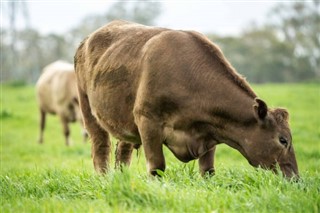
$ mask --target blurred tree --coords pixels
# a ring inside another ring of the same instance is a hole
[[[141,24],[150,25],[154,25],[155,19],[160,15],[162,10],[161,7],[161,3],[148,0],[140,0],[138,1],[129,2],[127,1],[119,1],[113,4],[109,10],[107,12],[106,17],[108,21],[110,21],[116,19],[121,19],[129,21],[133,21]]]
[[[293,56],[293,47],[291,43],[285,42],[278,37],[277,33],[274,29],[267,27],[263,28],[254,28],[247,30],[238,37],[222,37],[210,35],[209,38],[215,42],[220,46],[228,60],[230,61],[237,71],[246,77],[249,81],[257,83],[274,82],[289,82],[296,81],[299,77],[297,70],[292,62]]]
[[[155,24],[155,20],[159,17],[162,11],[162,6],[160,2],[156,2],[148,0],[139,0],[137,1],[118,1],[111,5],[111,6],[104,15],[91,15],[86,17],[82,20],[81,24],[72,30],[71,31],[72,39],[74,40],[73,44],[76,46],[87,36],[94,31],[100,27],[115,19],[119,19],[136,22],[142,24],[151,25]]]
[[[294,64],[298,70],[300,68],[300,74],[301,78],[305,78],[304,74],[308,75],[309,69],[318,77],[320,77],[320,0],[314,0],[313,2],[301,1],[290,4],[280,4],[273,9],[270,14],[270,25],[274,27],[278,32],[281,37],[287,42],[293,44],[294,57],[295,59]]]
[[[68,41],[70,45],[72,45],[74,51],[72,52],[75,52],[75,50],[79,44],[84,38],[97,29],[102,26],[107,22],[105,17],[102,15],[89,15],[82,20],[80,24],[69,32],[69,35],[66,35]]]
[[[4,81],[8,79],[15,78],[16,66],[15,66],[20,57],[17,45],[18,41],[17,37],[19,36],[17,22],[19,20],[23,20],[24,26],[26,29],[30,27],[29,19],[29,15],[27,6],[26,2],[14,1],[10,1],[6,2],[1,2],[1,15],[3,15],[4,20],[1,20],[1,60],[2,70],[0,82]],[[3,26],[8,25],[6,29]]]
[[[17,81],[35,82],[39,76],[43,67],[52,62],[59,59],[63,59],[72,62],[75,51],[81,41],[92,32],[110,21],[114,19],[124,19],[138,22],[144,24],[152,24],[160,14],[161,10],[161,3],[144,0],[130,2],[122,1],[115,2],[109,9],[105,15],[91,15],[84,18],[79,26],[62,35],[54,34],[42,35],[36,30],[31,28],[28,23],[28,10],[26,2],[9,1],[5,5],[8,19],[7,28],[1,28],[1,35],[0,56],[2,69],[1,70],[1,82],[6,81]],[[22,14],[27,27],[17,29],[17,18]]]
[[[49,35],[43,36],[42,39],[42,45],[45,46],[46,50],[44,50],[43,55],[45,57],[46,61],[50,63],[54,61],[59,59],[63,59],[68,61],[72,61],[74,52],[72,47],[67,39],[68,38],[66,35],[50,34]]]
[[[15,75],[18,80],[22,80],[22,79],[26,82],[31,82],[35,80],[38,76],[40,72],[42,66],[45,61],[44,53],[45,49],[41,44],[42,37],[36,30],[32,29],[26,29],[19,32],[18,41],[19,53],[19,60],[16,62],[15,67],[16,71]]]
[[[10,68],[12,65],[12,59],[13,55],[11,49],[10,42],[8,34],[9,34],[7,29],[1,29],[1,37],[0,54],[1,72],[1,82],[9,80],[12,76],[10,72]]]
[[[271,11],[271,16],[268,23],[263,26],[253,26],[247,27],[240,36],[234,37],[221,37],[214,35],[209,35],[209,38],[218,44],[222,49],[226,56],[237,70],[240,73],[247,77],[249,81],[258,83],[271,82],[295,82],[320,77],[319,68],[320,70],[320,36],[319,3],[296,2],[288,4],[280,4]]]
[[[219,45],[234,67],[250,81],[259,83],[268,82],[291,82],[320,77],[320,15],[319,8],[320,4],[318,0],[312,2],[299,2],[280,4],[271,11],[267,24],[263,26],[249,26],[240,36],[229,36],[223,37],[209,34],[209,38]],[[62,35],[53,34],[47,35],[42,35],[36,30],[29,27],[16,29],[16,20],[21,9],[21,5],[7,3],[6,8],[9,26],[6,28],[2,26],[1,31],[0,57],[1,61],[1,81],[18,80],[33,82],[37,79],[44,66],[58,59],[72,60],[77,47],[83,39],[95,30],[114,19],[123,19],[149,25],[154,25],[157,18],[161,13],[161,2],[156,2],[144,0],[138,1],[116,1],[105,14],[92,15],[84,18],[77,27]],[[24,10],[28,10],[26,4]]]
[[[17,37],[15,43],[16,55],[14,55],[11,48],[10,39],[10,33],[7,33],[7,31],[2,31],[2,45],[0,46],[1,54],[2,76],[2,81],[16,81],[16,80],[28,82],[35,82],[40,74],[43,67],[52,62],[58,59],[64,59],[72,61],[73,55],[70,50],[70,47],[63,36],[52,34],[45,36],[40,35],[38,31],[30,28],[17,31]],[[11,61],[14,60],[14,63]]]

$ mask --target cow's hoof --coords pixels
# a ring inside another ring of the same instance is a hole
[[[215,170],[216,169],[212,168],[208,170],[203,173],[202,176],[207,177],[211,177],[215,175]]]

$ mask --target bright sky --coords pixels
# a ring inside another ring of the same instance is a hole
[[[268,12],[271,8],[277,4],[281,0],[262,0],[258,1],[248,0],[197,0],[167,0],[162,2],[163,8],[163,12],[156,22],[158,26],[180,29],[193,29],[205,33],[209,32],[223,34],[235,34],[239,32],[252,22],[262,23],[266,20]],[[110,1],[94,0],[90,1],[86,0],[31,0],[24,3],[28,8],[30,19],[30,23],[32,27],[37,29],[42,33],[63,33],[78,25],[85,16],[92,14],[101,14],[105,13],[114,1]],[[3,12],[4,20],[3,26],[6,26],[6,6],[1,5]],[[19,19],[19,26],[24,21]],[[7,1],[2,0],[2,4]]]

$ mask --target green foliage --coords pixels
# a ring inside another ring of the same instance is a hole
[[[17,211],[23,206],[26,212],[73,212],[82,211],[87,212],[91,211],[98,212],[141,212],[145,211],[152,212],[210,212],[214,211],[239,212],[302,212],[306,211],[310,212],[319,210],[319,187],[315,184],[320,181],[319,177],[306,178],[298,183],[289,182],[269,172],[257,171],[222,169],[217,175],[211,178],[205,179],[197,175],[192,176],[178,175],[177,179],[173,173],[160,179],[151,178],[144,175],[134,174],[127,170],[123,172],[116,171],[103,176],[93,175],[85,171],[39,170],[19,173],[12,176],[1,176],[1,194],[6,201],[2,205],[4,212]],[[181,167],[176,167],[174,172],[181,173]],[[39,174],[34,176],[31,172]]]
[[[1,212],[183,212],[319,212],[320,208],[320,160],[320,151],[319,147],[320,137],[320,110],[320,87],[316,84],[302,84],[282,85],[272,84],[268,85],[253,86],[258,95],[268,103],[269,107],[282,106],[289,110],[293,137],[301,178],[297,183],[286,180],[280,175],[276,175],[269,171],[252,168],[238,152],[225,145],[218,145],[216,156],[216,175],[212,177],[201,177],[198,171],[198,165],[196,161],[185,164],[180,162],[165,148],[165,153],[167,164],[167,170],[163,173],[159,173],[161,178],[147,176],[143,151],[139,156],[134,153],[132,165],[121,172],[111,168],[109,173],[105,175],[98,175],[94,172],[90,152],[90,143],[83,144],[79,124],[74,124],[71,129],[72,147],[65,147],[64,140],[59,119],[53,116],[48,116],[44,144],[37,144],[38,134],[38,109],[35,101],[34,86],[15,87],[10,85],[2,85],[1,110],[9,115],[1,121],[1,138],[0,205]],[[111,160],[114,164],[114,155]]]
[[[6,83],[6,85],[8,85],[12,87],[24,87],[28,84],[24,81],[22,80],[19,80],[15,81],[11,81]]]
[[[13,117],[13,113],[6,110],[1,110],[0,117],[1,120],[4,119],[8,118]]]

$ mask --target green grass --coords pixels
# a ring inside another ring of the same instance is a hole
[[[199,175],[197,162],[193,161],[187,164],[179,162],[169,151],[165,150],[167,169],[162,178],[155,178],[147,176],[143,151],[138,154],[134,153],[132,165],[122,172],[111,169],[107,175],[98,175],[94,173],[90,153],[90,143],[83,144],[80,127],[76,124],[72,125],[71,136],[73,143],[71,147],[65,147],[61,124],[55,116],[48,116],[44,144],[38,145],[38,111],[35,100],[34,87],[23,85],[1,85],[1,109],[0,113],[1,133],[0,212],[320,212],[320,86],[316,84],[299,84],[277,85],[271,85],[257,85],[253,88],[271,107],[280,106],[287,108],[290,113],[290,120],[294,142],[301,178],[300,182],[291,182],[286,180],[280,175],[276,175],[269,171],[252,168],[238,152],[224,145],[218,145],[216,156],[216,176],[203,178]]]

